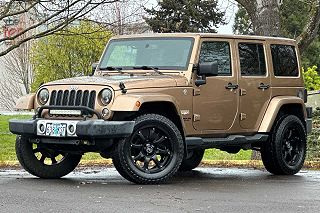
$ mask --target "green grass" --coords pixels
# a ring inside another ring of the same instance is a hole
[[[8,121],[13,118],[20,119],[29,119],[32,117],[29,115],[16,115],[14,116],[0,115],[0,162],[11,161],[16,161],[15,148],[15,135],[9,132],[8,125]],[[215,149],[210,149],[205,152],[204,160],[250,160],[251,151],[241,151],[237,154],[229,154],[225,152]],[[102,159],[99,154],[95,153],[86,153],[81,160],[95,160]]]
[[[20,119],[27,119],[31,117],[30,115],[24,115],[8,116],[0,115],[0,162],[9,161],[14,161],[16,160],[15,149],[15,135],[11,134],[9,131],[8,127],[8,123],[9,119],[15,118]]]
[[[209,149],[205,151],[204,160],[249,160],[251,159],[251,155],[252,151],[250,150],[246,150],[248,151],[241,150],[239,153],[235,154],[230,154],[224,151],[221,151],[217,149]]]

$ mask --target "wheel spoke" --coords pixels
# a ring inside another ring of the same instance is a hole
[[[143,135],[141,131],[140,132],[139,130],[138,135],[143,142],[147,141],[146,140],[145,136]]]
[[[131,144],[131,147],[137,149],[141,149],[143,145],[141,144]]]
[[[42,154],[40,160],[40,162],[44,163],[46,157]]]
[[[144,168],[146,170],[148,170],[149,166],[149,164],[151,160],[149,157],[146,157],[144,161],[143,169]]]
[[[157,150],[157,152],[155,153],[160,154],[169,155],[170,153],[171,152],[167,149],[162,149],[158,147]]]
[[[155,154],[152,158],[152,159],[158,168],[162,168],[162,165],[159,161],[156,155]]]
[[[140,152],[140,153],[132,159],[135,161],[140,160],[145,156]]]
[[[149,138],[148,139],[152,141],[153,140],[155,140],[155,128],[151,128],[149,131]]]
[[[33,153],[37,153],[41,151],[40,150],[39,148],[35,148],[34,150],[33,148]]]
[[[292,129],[290,129],[288,133],[287,139],[290,139],[292,136]]]
[[[167,138],[165,136],[161,136],[161,137],[153,142],[155,144],[157,144],[162,142]]]
[[[57,160],[53,157],[51,158],[52,164],[56,164],[57,162]]]

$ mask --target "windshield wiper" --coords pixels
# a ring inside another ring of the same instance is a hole
[[[133,67],[133,69],[137,69],[148,70],[152,70],[161,75],[163,74],[163,73],[159,71],[159,68],[150,66],[137,66]]]
[[[122,75],[123,73],[122,68],[120,67],[116,67],[109,66],[105,67],[99,68],[99,70],[104,70],[113,71],[117,71],[121,73]]]

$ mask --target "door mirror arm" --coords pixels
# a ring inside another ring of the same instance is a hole
[[[202,76],[198,79],[195,80],[195,85],[198,87],[202,85],[206,84],[206,76],[204,75]]]

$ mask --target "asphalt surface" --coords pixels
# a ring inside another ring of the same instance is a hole
[[[0,212],[104,212],[213,212],[266,212],[270,213],[279,212],[320,212],[320,171],[303,171],[294,176],[273,176],[264,171],[249,169],[240,169],[200,168],[195,171],[177,174],[169,183],[161,185],[135,185],[122,178],[113,168],[93,168],[76,171],[61,179],[55,180],[38,179],[21,170],[0,170]]]

